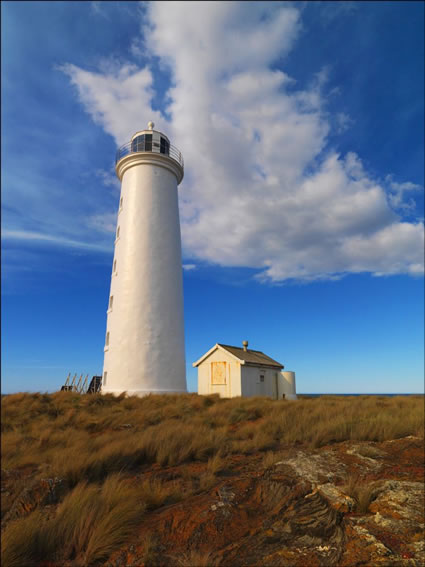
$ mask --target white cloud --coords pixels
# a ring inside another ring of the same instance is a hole
[[[104,186],[116,188],[118,190],[120,190],[120,182],[115,173],[115,171],[109,171],[101,169],[97,169],[95,173],[96,176],[101,179]]]
[[[406,201],[406,194],[415,191],[420,191],[424,189],[420,185],[409,182],[400,183],[393,181],[393,176],[387,175],[385,180],[388,184],[390,188],[389,199],[391,206],[395,209],[401,209],[407,211],[415,209],[415,202],[412,197]]]
[[[108,17],[107,12],[105,12],[103,4],[105,3],[100,0],[94,0],[90,2],[90,6],[92,13],[96,14],[108,19]]]
[[[194,264],[183,264],[183,266],[182,266],[185,271],[190,271],[195,270],[197,266]]]
[[[384,185],[365,171],[360,158],[351,152],[342,157],[327,147],[327,136],[333,122],[340,130],[349,125],[349,115],[337,115],[332,121],[325,111],[323,90],[328,70],[320,70],[306,90],[297,89],[293,79],[273,66],[279,58],[282,69],[300,29],[300,13],[294,6],[282,4],[251,3],[247,10],[245,3],[221,2],[154,2],[149,5],[142,27],[150,50],[171,71],[173,84],[169,91],[168,121],[157,111],[153,111],[152,71],[132,65],[113,66],[98,73],[89,72],[69,64],[62,67],[78,90],[80,100],[91,117],[121,144],[150,119],[154,120],[158,129],[166,131],[185,156],[186,171],[180,194],[183,245],[186,257],[226,266],[245,266],[261,269],[260,279],[276,282],[290,278],[307,280],[339,277],[344,273],[368,271],[378,275],[399,273],[418,274],[423,268],[423,226],[401,221],[393,208],[403,209],[402,195],[414,188],[412,183],[392,184],[389,196]]]
[[[117,212],[109,212],[107,213],[93,215],[87,218],[87,226],[99,232],[108,233],[115,233],[117,224]]]
[[[352,119],[348,114],[343,112],[338,112],[335,117],[337,128],[337,132],[340,133],[344,132],[350,128],[353,123]]]
[[[154,95],[152,88],[152,75],[149,69],[145,68],[139,69],[134,65],[126,64],[120,66],[114,61],[112,65],[103,65],[104,71],[97,73],[88,72],[71,64],[64,64],[59,68],[70,77],[71,83],[77,87],[79,97],[85,108],[96,124],[100,124],[106,132],[114,137],[119,146],[128,141],[129,133],[137,129],[140,124],[140,116],[146,116],[146,111],[151,108],[151,102]],[[159,124],[164,123],[159,112],[150,110],[149,117]]]
[[[32,242],[42,242],[53,245],[62,246],[85,250],[90,250],[102,252],[111,253],[111,246],[102,245],[90,242],[79,241],[61,237],[54,235],[22,230],[12,230],[6,229],[1,232],[3,240],[22,240]]]

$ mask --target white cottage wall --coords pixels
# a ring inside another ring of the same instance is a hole
[[[198,367],[198,394],[203,395],[214,394],[218,394],[222,397],[232,397],[241,396],[241,380],[240,376],[241,370],[241,365],[230,355],[223,350],[217,349],[206,358]],[[213,384],[213,363],[225,363],[225,384]]]
[[[276,399],[278,392],[278,377],[281,373],[276,369],[264,368],[244,365],[242,367],[242,396],[246,397],[259,396],[267,396]],[[264,376],[264,382],[261,383],[260,376]]]

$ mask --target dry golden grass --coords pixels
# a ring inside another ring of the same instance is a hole
[[[11,523],[5,530],[2,535],[1,558],[1,565],[8,567],[21,567],[25,565],[30,567],[36,563],[39,558],[43,556],[46,548],[45,542],[42,542],[40,536],[40,526],[43,520],[41,511],[35,511],[29,516],[18,521]]]
[[[279,452],[267,451],[269,452],[265,453],[262,461],[263,468],[269,468],[271,467],[280,461],[284,458],[284,454],[278,451]]]
[[[183,496],[177,485],[172,483],[165,483],[159,479],[147,479],[140,484],[139,491],[141,497],[146,506],[146,510],[153,510],[159,508],[164,505],[177,502],[182,499]]]
[[[160,542],[158,534],[149,533],[144,536],[143,541],[143,564],[147,567],[157,567],[157,565],[161,565],[162,551]]]
[[[37,510],[27,517],[9,524],[2,535],[2,565],[10,567],[28,565],[47,559],[56,560],[74,559],[76,565],[86,566],[105,559],[120,545],[124,543],[141,520],[146,509],[146,504],[143,499],[143,490],[133,486],[117,475],[111,475],[101,487],[93,484],[80,483],[67,495],[59,506],[55,517],[45,521]]]
[[[214,558],[212,553],[208,552],[203,553],[195,551],[190,552],[182,555],[182,556],[175,558],[176,563],[172,563],[180,567],[217,567],[219,564],[218,560]]]
[[[72,487],[82,480],[100,481],[112,472],[134,469],[145,463],[158,463],[162,466],[172,466],[191,461],[207,461],[220,452],[221,457],[237,452],[247,453],[274,450],[281,444],[301,443],[313,447],[346,440],[361,441],[380,441],[411,435],[423,435],[424,406],[422,396],[385,398],[372,396],[340,397],[325,396],[317,399],[301,399],[296,403],[260,398],[224,400],[214,396],[202,397],[194,394],[129,398],[106,395],[82,396],[73,393],[62,392],[55,394],[14,394],[2,399],[2,455],[4,468],[19,468],[27,466],[41,466],[67,479]]]
[[[348,440],[377,442],[411,435],[424,436],[424,396],[395,397],[375,396],[342,397],[328,396],[300,400],[296,403],[264,398],[230,399],[192,394],[132,398],[59,392],[55,394],[16,394],[2,397],[2,468],[8,470],[32,470],[32,478],[62,478],[69,490],[57,507],[54,520],[44,519],[37,510],[7,525],[3,534],[3,564],[10,567],[34,564],[39,558],[70,559],[84,566],[105,558],[125,540],[147,511],[175,502],[194,491],[208,490],[220,481],[217,475],[227,467],[231,455],[237,453],[252,454],[264,451],[263,465],[265,469],[278,459],[279,450],[296,443],[310,448]],[[182,466],[177,475],[180,483],[143,478],[143,470],[153,465],[160,471],[196,461],[202,472],[184,474]],[[367,510],[373,495],[369,488],[351,480],[348,489],[356,500],[359,510]],[[125,480],[125,476],[142,479],[136,484]]]
[[[353,498],[356,504],[355,511],[362,514],[366,514],[369,510],[369,507],[371,503],[376,497],[378,493],[377,484],[373,482],[366,482],[357,474],[352,474],[347,477],[345,484],[342,488],[343,492],[352,498]]]
[[[207,491],[217,484],[217,479],[216,475],[211,472],[208,471],[204,473],[199,477],[199,491]],[[195,490],[196,492],[196,487]]]
[[[207,466],[207,471],[215,475],[220,472],[224,470],[226,468],[226,464],[225,459],[224,460],[219,452],[212,457],[208,459]]]

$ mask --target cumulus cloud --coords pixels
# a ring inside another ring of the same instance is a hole
[[[154,94],[152,87],[152,72],[147,68],[138,69],[135,65],[127,64],[118,67],[117,63],[113,61],[111,65],[103,64],[103,72],[95,73],[89,72],[71,64],[64,64],[59,67],[70,79],[72,85],[76,87],[81,101],[95,123],[101,125],[107,133],[114,137],[119,146],[128,140],[129,132],[133,132],[140,120],[139,116],[144,116],[151,107]],[[161,125],[163,121],[160,112],[149,110],[149,115]]]
[[[409,182],[397,184],[390,180],[390,191],[366,171],[359,156],[352,152],[342,156],[326,144],[332,121],[324,109],[327,68],[318,71],[309,88],[298,89],[295,81],[284,72],[286,57],[294,45],[301,25],[299,9],[280,3],[251,3],[248,11],[244,3],[222,2],[153,2],[141,24],[147,47],[171,72],[172,84],[168,91],[167,119],[151,107],[154,95],[152,69],[128,64],[94,73],[66,63],[62,67],[78,90],[79,97],[89,115],[121,144],[149,119],[154,119],[157,128],[168,133],[184,154],[186,166],[185,178],[180,190],[180,201],[184,254],[187,259],[210,262],[222,266],[245,266],[259,269],[259,280],[276,282],[292,278],[307,280],[340,277],[344,273],[369,272],[377,275],[401,273],[418,274],[423,270],[423,225],[404,222],[400,216],[404,194],[413,188]],[[341,130],[352,120],[346,115],[337,115],[333,121]]]
[[[390,187],[389,202],[394,209],[403,209],[406,211],[412,211],[415,207],[415,200],[411,197],[409,198],[405,197],[413,192],[424,190],[420,185],[409,182],[399,183],[394,181],[392,175],[387,175],[386,180]]]

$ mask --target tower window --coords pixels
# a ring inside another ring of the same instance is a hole
[[[107,382],[107,371],[105,371],[103,377],[103,385],[105,386]]]
[[[105,346],[109,346],[109,337],[110,333],[108,331],[106,334]]]
[[[120,235],[120,226],[118,226],[116,234],[116,238],[118,239]]]
[[[142,152],[147,151],[152,152],[152,134],[143,134],[133,139],[131,146],[131,152]]]
[[[120,198],[120,203],[119,208],[122,209],[123,203],[123,197]]]
[[[169,141],[162,137],[160,139],[160,153],[162,153],[168,155],[169,155],[169,150],[170,146]]]
[[[113,303],[113,296],[110,296],[109,303],[109,309],[112,309]]]
[[[152,151],[152,134],[146,134],[145,137],[145,151]]]
[[[132,152],[135,152],[144,151],[145,143],[145,137],[144,135],[140,135],[135,138],[132,142],[131,147]]]
[[[116,273],[117,264],[117,260],[114,260],[113,265],[113,272]]]

